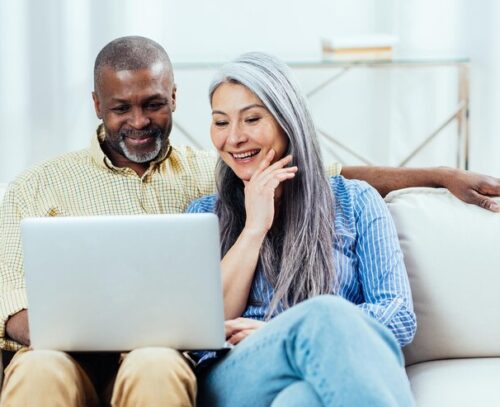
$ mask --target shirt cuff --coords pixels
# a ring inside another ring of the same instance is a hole
[[[376,304],[366,303],[359,304],[358,307],[366,313],[374,318],[384,326],[388,326],[391,321],[399,312],[405,303],[401,298],[397,297]]]

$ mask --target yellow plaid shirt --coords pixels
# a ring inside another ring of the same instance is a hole
[[[191,201],[204,195],[213,193],[215,189],[214,174],[216,155],[208,152],[194,150],[189,147],[171,148],[167,159],[153,163],[141,178],[131,169],[114,167],[101,149],[99,139],[102,135],[98,127],[97,136],[93,137],[90,148],[66,154],[41,164],[25,172],[9,185],[4,197],[0,214],[0,349],[15,350],[20,348],[19,344],[5,338],[5,323],[10,316],[27,307],[20,236],[20,220],[27,217],[105,215],[157,214],[166,213],[182,213]],[[341,169],[339,163],[328,167],[327,172],[331,175],[339,174]]]

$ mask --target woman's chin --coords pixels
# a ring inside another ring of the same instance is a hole
[[[235,171],[233,170],[235,174],[238,178],[244,182],[249,182],[253,174],[253,171]]]

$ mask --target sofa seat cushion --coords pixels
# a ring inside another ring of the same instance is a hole
[[[441,407],[446,406],[461,407],[482,406],[480,407],[500,406],[500,358],[475,358],[473,359],[461,359],[423,362],[407,367],[407,372],[418,407]]]

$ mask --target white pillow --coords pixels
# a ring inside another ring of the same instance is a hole
[[[500,356],[500,312],[498,308],[498,299],[500,291],[500,215],[460,201],[446,190],[427,188],[412,188],[393,192],[385,198],[396,224],[411,285],[417,319],[417,332],[413,343],[404,349],[407,365],[429,360],[455,358]]]

